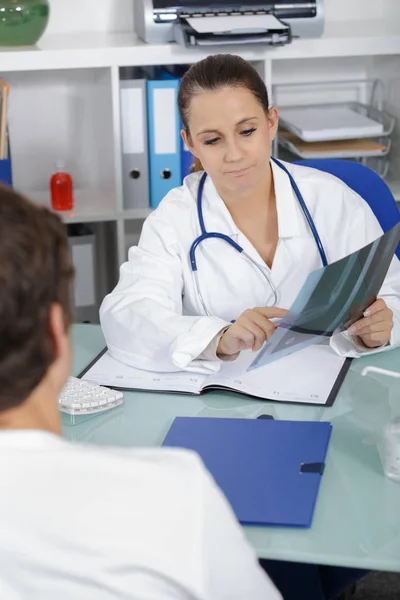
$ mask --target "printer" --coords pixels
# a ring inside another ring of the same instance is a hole
[[[175,41],[187,47],[235,44],[260,44],[281,45],[289,43],[293,37],[315,38],[322,35],[324,26],[324,0],[243,0],[230,2],[226,0],[211,0],[207,2],[200,0],[183,0],[182,5],[175,0],[134,0],[135,25],[138,36],[144,41],[151,44],[162,44]]]

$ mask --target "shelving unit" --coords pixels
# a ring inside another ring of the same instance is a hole
[[[118,217],[118,213],[110,204],[110,196],[102,193],[101,190],[89,189],[84,190],[74,188],[74,210],[63,213],[59,213],[62,217],[65,223],[69,224],[76,223],[99,222],[116,221]],[[49,191],[26,191],[27,195],[38,204],[50,207]],[[138,213],[129,218],[142,218],[142,216]]]
[[[154,46],[144,44],[130,33],[98,34],[48,36],[36,48],[0,50],[0,74],[11,82],[10,133],[15,187],[41,204],[49,204],[48,184],[56,159],[65,159],[74,179],[75,191],[75,206],[73,211],[62,216],[66,223],[87,222],[102,231],[102,253],[110,258],[107,272],[98,273],[100,299],[117,280],[119,264],[126,260],[129,243],[136,236],[142,222],[150,213],[150,209],[125,210],[122,197],[120,112],[119,99],[119,71],[121,67],[166,64],[192,64],[209,54],[208,50],[186,49],[174,44]],[[396,199],[400,202],[400,40],[400,31],[396,22],[328,22],[323,39],[302,39],[282,48],[256,47],[218,48],[218,52],[237,53],[253,63],[265,81],[274,99],[274,86],[284,83],[345,79],[352,80],[379,78],[385,83],[387,101],[386,110],[398,118],[391,155],[391,166],[388,179]]]

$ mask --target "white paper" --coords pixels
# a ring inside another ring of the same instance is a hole
[[[194,393],[198,394],[207,377],[201,374],[180,371],[168,373],[162,373],[147,371],[128,366],[116,360],[107,352],[93,365],[83,377],[83,379],[102,385],[122,388],[159,391],[178,391]]]
[[[281,123],[290,130],[294,132],[304,141],[326,141],[338,139],[348,139],[375,136],[381,135],[384,131],[383,124],[373,120],[357,112],[346,106],[335,108],[329,106],[323,107],[320,106],[316,107],[280,108],[280,115]]]
[[[328,346],[315,345],[255,370],[248,372],[246,370],[256,356],[250,351],[242,352],[238,359],[232,362],[223,363],[218,374],[208,376],[189,372],[161,373],[145,371],[127,366],[114,359],[106,352],[82,378],[101,385],[132,389],[156,391],[175,391],[197,393],[206,386],[223,386],[263,398],[284,402],[298,402],[324,405],[327,400],[344,363],[345,358],[339,356]]]
[[[243,352],[236,361],[225,363],[219,374],[208,376],[207,385],[221,385],[233,388],[244,393],[282,402],[297,402],[315,404],[325,404],[329,396],[346,359],[338,355],[327,344],[310,346],[290,355],[251,371],[246,371],[254,359],[254,353],[250,351]]]
[[[94,260],[93,262],[93,244],[72,244],[72,259],[75,270],[74,293],[74,298],[75,306],[78,307],[93,306],[95,303]]]
[[[143,118],[143,90],[140,88],[132,88],[128,89],[121,89],[121,114],[122,130],[123,154],[140,154],[144,153],[145,141],[145,124]]]
[[[188,18],[187,22],[197,33],[212,33],[216,34],[231,33],[255,33],[272,29],[277,30],[283,30],[288,27],[283,24],[273,15],[242,15],[238,16],[228,16],[198,17]]]
[[[176,110],[176,90],[173,88],[160,88],[153,90],[153,96],[154,114],[153,112],[154,127],[155,154],[176,154],[177,150],[176,137],[177,133]]]

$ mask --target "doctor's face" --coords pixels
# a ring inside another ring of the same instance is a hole
[[[239,87],[227,87],[212,91],[207,91],[194,95],[189,106],[189,136],[183,131],[182,136],[190,151],[198,158],[220,192],[236,192],[250,190],[269,173],[269,162],[271,154],[271,143],[276,134],[278,122],[278,111],[273,107],[267,114],[253,93],[247,89]]]

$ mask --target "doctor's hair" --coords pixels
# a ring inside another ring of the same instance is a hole
[[[189,122],[190,118],[190,103],[193,96],[202,92],[215,91],[221,88],[231,87],[244,88],[250,90],[267,114],[269,109],[269,101],[268,92],[264,82],[254,67],[240,56],[228,54],[217,54],[208,57],[192,65],[182,78],[178,95],[178,104],[181,120],[186,133],[190,136]],[[200,162],[197,158],[191,171],[203,170]]]
[[[37,206],[10,189],[0,186],[0,412],[14,408],[22,404],[44,378],[48,369],[56,358],[52,335],[49,325],[50,306],[57,302],[63,310],[66,330],[71,322],[71,288],[73,272],[65,226],[59,217],[46,208]]]

